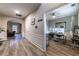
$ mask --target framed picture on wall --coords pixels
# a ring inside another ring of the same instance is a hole
[[[31,23],[31,25],[35,25],[35,18],[32,18]]]

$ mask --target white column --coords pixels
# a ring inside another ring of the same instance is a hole
[[[73,15],[71,18],[71,24],[70,31],[71,31],[73,27],[74,17]]]
[[[46,51],[46,41],[47,43],[46,38],[47,29],[46,22],[46,14],[44,14],[44,51]]]

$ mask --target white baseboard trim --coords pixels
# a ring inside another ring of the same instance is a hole
[[[37,41],[37,42],[36,41],[35,42],[30,40],[33,38],[33,39],[38,39],[41,41],[44,39],[44,36],[43,35],[39,35],[40,34],[30,33],[29,31],[27,31],[28,34],[27,33],[25,37],[27,40],[30,41],[32,44],[39,48],[41,51],[43,51],[43,52],[46,51],[46,49],[45,50],[43,46],[40,45],[43,44],[44,42],[41,43],[41,42],[40,43],[36,43],[39,42]],[[29,36],[29,35],[31,35]],[[32,36],[30,37],[30,36]]]
[[[27,39],[29,38],[26,38],[27,40],[38,48],[42,51],[45,52],[45,50],[41,48],[38,44],[33,42],[29,40]]]

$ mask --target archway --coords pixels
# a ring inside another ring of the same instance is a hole
[[[7,22],[7,38],[14,38],[16,34],[18,34],[22,35],[22,24],[18,22],[11,20]]]

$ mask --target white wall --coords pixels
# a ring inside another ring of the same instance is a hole
[[[5,31],[3,37],[4,35],[5,40],[7,40],[7,22],[9,21],[18,22],[16,23],[21,23],[22,25],[22,35],[24,38],[24,20],[15,18],[3,16],[0,16],[0,27],[3,27]],[[0,32],[0,34],[1,34],[1,33]],[[1,36],[0,35],[0,37],[1,37]]]
[[[46,47],[45,48],[44,35],[44,20],[43,16],[44,18],[44,13],[45,13],[51,9],[53,8],[53,9],[59,6],[61,4],[48,4],[44,3],[46,4],[41,4],[41,6],[39,8],[36,12],[34,12],[28,16],[25,20],[25,36],[28,40],[34,44],[42,50],[45,51]],[[34,18],[35,16],[36,22],[35,20],[36,23],[35,24],[35,25],[34,25],[31,25],[31,21],[33,17]],[[43,21],[39,22],[37,22],[38,19],[43,19]],[[35,29],[35,26],[36,24],[38,27],[39,28]]]

